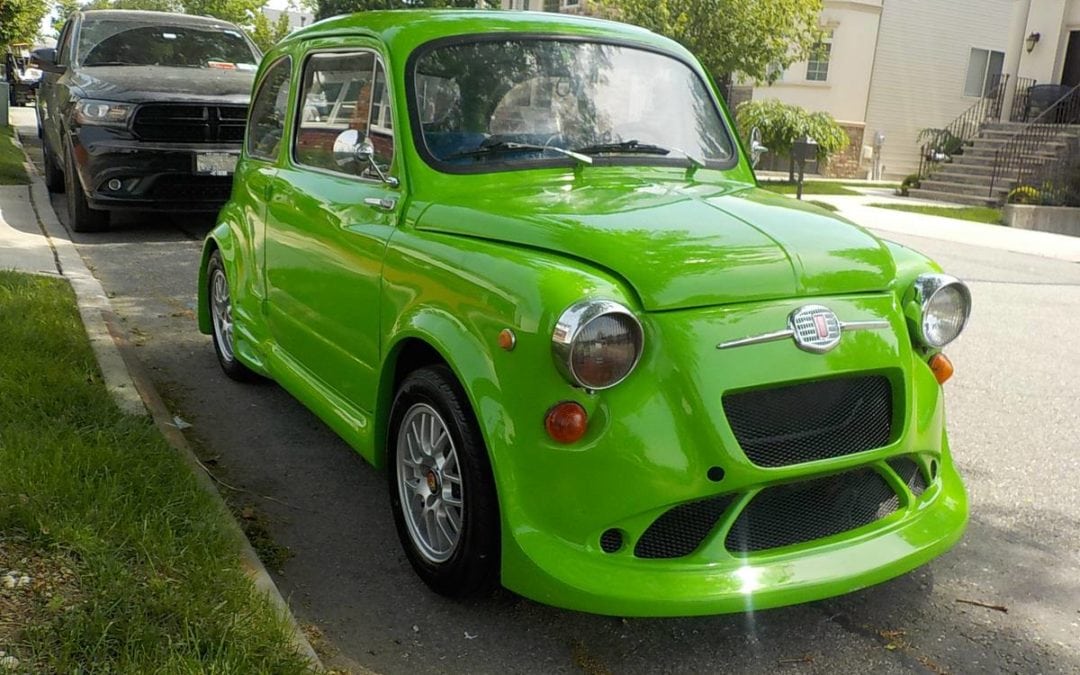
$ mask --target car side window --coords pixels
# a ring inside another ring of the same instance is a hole
[[[70,49],[72,38],[74,19],[66,22],[62,30],[62,33],[58,42],[57,63],[63,65],[67,65],[70,59]]]
[[[377,174],[367,161],[354,160],[341,163],[335,159],[333,152],[334,141],[343,131],[357,130],[361,139],[369,140],[374,150],[374,159],[384,171],[388,171],[393,161],[393,124],[386,72],[380,59],[371,50],[352,53],[314,53],[305,63],[294,152],[295,159],[300,164],[366,178],[376,178]]]
[[[291,57],[284,57],[269,68],[253,101],[249,118],[247,142],[247,150],[249,155],[272,161],[277,157],[283,135],[287,109],[289,76],[291,72]]]

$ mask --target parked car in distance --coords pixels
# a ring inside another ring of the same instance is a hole
[[[387,469],[392,514],[407,558],[425,583],[446,596],[472,595],[498,583],[541,603],[611,615],[688,615],[744,611],[807,601],[858,589],[907,572],[950,548],[965,528],[968,503],[946,441],[943,385],[952,368],[941,350],[961,333],[970,312],[969,289],[919,253],[881,239],[823,209],[760,189],[728,113],[699,62],[674,41],[622,24],[552,14],[417,10],[336,17],[294,33],[269,52],[261,64],[233,194],[206,240],[200,268],[198,318],[226,374],[238,380],[269,376],[315,412],[372,464]],[[341,536],[365,536],[361,523]]]
[[[217,211],[228,198],[232,176],[241,145],[252,83],[261,53],[237,26],[217,19],[159,12],[112,10],[77,11],[63,26],[56,49],[35,49],[34,59],[45,72],[38,97],[38,124],[43,143],[46,184],[54,192],[66,191],[69,221],[74,231],[83,232],[107,229],[111,210]]]

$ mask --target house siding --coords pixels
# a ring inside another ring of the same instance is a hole
[[[878,131],[884,132],[883,165],[885,175],[896,179],[917,170],[919,158],[918,131],[923,128],[945,126],[977,102],[978,98],[963,96],[970,51],[973,47],[1006,52],[1013,0],[884,0],[866,113],[866,135],[869,139]]]

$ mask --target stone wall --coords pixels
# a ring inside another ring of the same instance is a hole
[[[1055,233],[1080,237],[1080,208],[1025,205],[1010,204],[1004,207],[1004,218],[1007,225],[1015,228]]]
[[[865,127],[864,123],[844,122],[837,122],[847,134],[850,140],[849,145],[843,151],[829,157],[821,169],[821,174],[828,177],[841,178],[865,178],[865,170],[862,166],[862,152]]]

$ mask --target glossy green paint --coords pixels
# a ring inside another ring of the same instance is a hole
[[[968,514],[965,492],[951,461],[945,432],[942,390],[925,363],[929,354],[913,347],[904,307],[913,278],[938,268],[916,252],[884,241],[821,209],[759,190],[743,152],[736,167],[723,171],[602,166],[447,176],[426,165],[414,148],[406,110],[405,63],[411,51],[430,40],[457,34],[530,32],[615,39],[692,58],[673,42],[633,27],[569,17],[506,12],[376,12],[324,21],[295,33],[268,54],[262,68],[283,55],[292,55],[294,94],[305,54],[314,49],[375,48],[388,67],[394,110],[396,187],[297,167],[284,149],[274,163],[243,157],[230,201],[207,241],[206,254],[219,247],[233,287],[238,358],[280,382],[376,466],[383,464],[386,418],[401,363],[433,350],[450,366],[466,390],[490,453],[502,518],[502,583],[516,592],[553,605],[616,615],[679,615],[742,611],[806,601],[847,592],[899,575],[943,552],[961,536]],[[678,560],[637,560],[630,545],[611,555],[598,547],[602,531],[617,526],[633,541],[660,514],[678,503],[731,492],[742,505],[763,487],[868,465],[879,467],[902,496],[900,511],[859,531],[736,559],[722,545],[736,507],[699,551]],[[733,437],[719,403],[724,391],[869,371],[887,374],[893,383],[900,433],[890,446],[860,454],[770,470],[750,464]],[[556,370],[550,350],[553,326],[565,308],[584,298],[616,299],[637,312],[646,333],[643,359],[627,381],[594,394],[572,387]],[[887,319],[892,330],[851,332],[827,355],[808,354],[786,340],[718,352],[717,342],[782,329],[790,312],[810,300],[831,307],[845,321]],[[575,445],[559,445],[545,435],[542,418],[551,405],[577,400],[589,412],[589,434]],[[918,500],[885,468],[884,459],[898,455],[939,463],[938,477]],[[518,336],[514,351],[499,350],[496,335],[508,327]],[[199,326],[208,333],[205,278],[200,278]],[[363,203],[367,197],[394,198],[395,209],[381,212]],[[293,95],[284,134],[291,139],[296,102]],[[722,483],[706,478],[712,465],[725,468]]]

